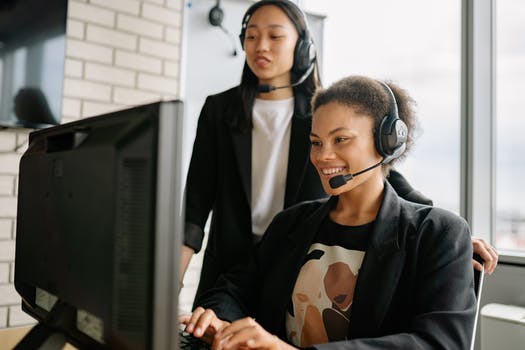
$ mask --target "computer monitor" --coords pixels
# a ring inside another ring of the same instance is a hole
[[[32,132],[29,137],[29,147],[20,160],[15,266],[15,287],[22,298],[22,309],[39,321],[19,348],[49,340],[50,335],[64,335],[69,343],[80,348],[107,349],[176,349],[178,342],[177,322],[178,256],[183,225],[183,170],[181,166],[182,146],[182,103],[178,101],[154,103]]]

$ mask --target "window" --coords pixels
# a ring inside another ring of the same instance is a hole
[[[323,60],[328,63],[323,65],[323,84],[327,85],[345,76],[357,74],[398,82],[415,99],[421,130],[412,153],[398,168],[413,186],[432,199],[436,205],[459,213],[460,163],[460,134],[461,2],[453,0],[426,2],[414,0],[376,1],[305,0],[301,2],[305,10],[326,15],[323,46]]]
[[[496,26],[495,41],[496,79],[495,99],[496,123],[496,185],[495,226],[494,243],[498,249],[512,250],[525,252],[525,184],[523,180],[525,176],[525,138],[523,134],[525,130],[525,116],[523,116],[523,102],[525,87],[525,31],[525,8],[521,0],[500,0],[496,2],[495,22]]]

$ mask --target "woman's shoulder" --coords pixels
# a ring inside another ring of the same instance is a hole
[[[457,214],[449,210],[437,206],[433,206],[426,204],[416,203],[400,198],[400,203],[403,215],[409,219],[421,222],[431,221],[433,222],[450,225],[450,224],[467,225],[466,220]]]
[[[240,99],[241,97],[240,90],[240,86],[235,86],[226,90],[213,94],[207,96],[207,101],[218,101],[231,100]]]
[[[470,242],[470,229],[466,220],[457,214],[444,208],[414,203],[401,199],[401,206],[402,208],[401,213],[402,221],[407,229],[406,231],[409,236],[415,235],[420,237],[424,241],[455,241],[458,243],[461,241],[465,243]]]

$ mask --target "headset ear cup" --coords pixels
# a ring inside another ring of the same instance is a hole
[[[406,124],[396,116],[388,116],[384,117],[380,125],[376,140],[378,151],[383,157],[390,157],[396,154],[392,159],[399,157],[403,153],[406,146],[408,131]],[[398,151],[402,148],[401,152]]]
[[[293,70],[298,73],[302,73],[308,69],[312,65],[316,58],[316,53],[315,46],[307,31],[303,36],[299,37],[295,47],[294,54],[294,61]]]

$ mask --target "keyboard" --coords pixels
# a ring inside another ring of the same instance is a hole
[[[179,330],[179,336],[180,350],[209,350],[211,349],[211,345],[202,340],[191,335],[181,330]]]

